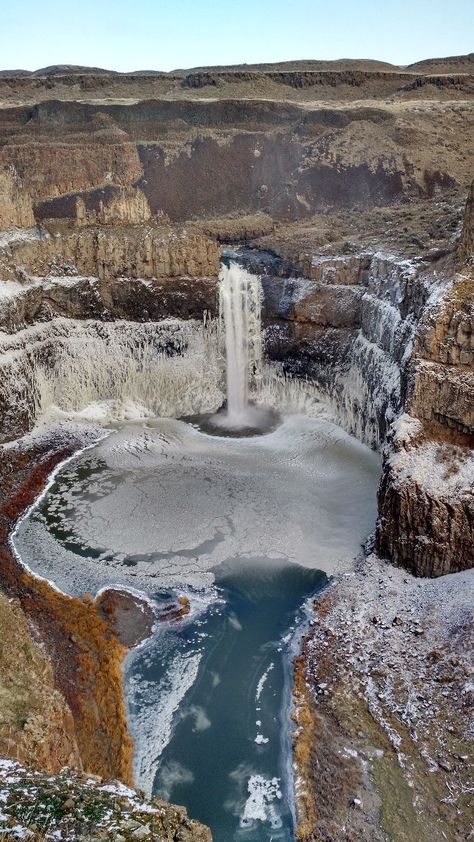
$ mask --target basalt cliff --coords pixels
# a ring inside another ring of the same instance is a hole
[[[17,677],[5,670],[1,696],[10,695],[16,679],[16,708],[5,710],[0,734],[3,755],[56,774],[62,766],[131,784],[131,754],[121,682],[121,662],[127,647],[107,613],[90,595],[72,600],[21,569],[8,541],[15,523],[44,486],[53,467],[85,443],[84,434],[55,428],[54,436],[28,437],[53,406],[67,414],[94,400],[126,396],[128,371],[184,354],[203,321],[216,314],[216,287],[221,255],[233,255],[262,278],[265,357],[286,377],[316,389],[330,404],[343,427],[381,453],[383,463],[373,544],[376,555],[417,577],[437,577],[474,567],[474,186],[474,64],[471,56],[398,68],[388,65],[299,63],[276,67],[199,69],[173,74],[122,75],[67,69],[25,75],[0,74],[0,440],[2,444],[0,531],[0,581],[5,628],[18,627],[30,667],[21,662]],[[301,796],[299,810],[301,839],[385,839],[355,820],[353,836],[319,821],[313,798]],[[309,638],[297,681],[302,698],[315,679],[310,653],[319,651],[323,633]],[[168,839],[206,839],[206,831],[175,812],[167,827]],[[298,719],[302,734],[316,735],[314,698],[300,700]],[[315,759],[314,739],[310,749],[298,741],[295,750],[304,774]],[[15,643],[4,636],[0,657],[7,663]],[[190,402],[193,376],[208,376],[201,370],[182,383]],[[121,835],[132,839],[142,822],[141,817]],[[99,352],[110,377],[99,376],[96,361]],[[160,410],[159,396],[147,394],[152,409]],[[321,783],[320,799],[327,798],[329,783]],[[35,691],[27,699],[28,673]],[[51,697],[46,719],[42,698]],[[394,829],[395,840],[411,838]]]

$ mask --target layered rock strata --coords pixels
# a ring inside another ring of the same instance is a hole
[[[407,102],[384,101],[377,91],[364,98],[362,88],[341,84],[339,102],[295,101],[293,88],[288,88],[288,99],[272,99],[267,96],[207,96],[201,100],[188,98],[157,98],[114,101],[49,101],[2,107],[0,115],[0,165],[16,169],[26,195],[32,198],[36,220],[55,217],[96,220],[118,217],[114,205],[121,203],[120,219],[127,203],[126,219],[165,213],[173,222],[240,215],[266,214],[273,220],[306,220],[319,210],[356,207],[360,209],[423,197],[434,197],[452,188],[465,191],[472,176],[472,159],[468,142],[474,126],[473,91],[466,91],[464,98],[445,101],[445,87],[436,85],[430,103],[419,103],[409,92]],[[346,91],[359,92],[356,103],[343,97]],[[338,94],[337,83],[326,88]],[[128,192],[120,198],[120,189]]]

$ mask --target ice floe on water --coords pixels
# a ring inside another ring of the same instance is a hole
[[[257,685],[256,696],[256,701],[259,702],[264,686],[268,678],[270,672],[274,667],[274,663],[272,662],[267,669],[263,674],[259,680]]]
[[[267,780],[264,776],[258,774],[254,774],[249,777],[247,788],[249,794],[240,819],[240,826],[243,828],[251,826],[256,821],[269,822],[272,828],[281,828],[281,820],[274,802],[282,799],[282,793],[280,787],[280,779],[276,777]]]

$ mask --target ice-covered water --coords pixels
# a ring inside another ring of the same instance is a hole
[[[268,435],[243,439],[221,438],[205,434],[186,423],[175,419],[152,419],[142,425],[125,425],[60,473],[51,492],[16,531],[15,542],[22,557],[38,557],[42,573],[66,591],[78,593],[111,583],[132,583],[150,591],[175,585],[205,586],[213,581],[212,569],[228,559],[267,556],[333,573],[349,568],[359,545],[374,524],[379,458],[329,421],[296,415],[286,417],[281,425]]]
[[[169,592],[187,592],[193,609],[187,620],[173,626],[159,626],[152,640],[128,656],[126,680],[130,724],[135,740],[135,772],[138,785],[187,806],[191,815],[211,825],[216,842],[239,839],[251,841],[292,839],[291,786],[287,771],[289,719],[283,705],[288,684],[288,646],[304,600],[325,583],[325,575],[349,569],[375,519],[375,494],[379,473],[379,458],[324,417],[289,416],[270,434],[245,439],[211,436],[177,419],[150,419],[144,423],[125,424],[61,470],[47,494],[16,529],[15,545],[26,564],[68,592],[94,591],[107,584],[134,586],[161,602]]]

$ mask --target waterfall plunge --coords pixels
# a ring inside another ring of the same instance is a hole
[[[231,263],[229,267],[223,265],[220,275],[219,298],[219,332],[221,345],[225,345],[227,389],[227,408],[212,418],[213,424],[235,431],[266,427],[268,411],[254,406],[249,401],[249,387],[252,379],[260,372],[262,364],[261,311],[261,287],[259,278],[243,269],[236,263]]]
[[[223,266],[220,276],[219,299],[219,311],[220,335],[225,337],[226,368],[227,376],[227,413],[229,424],[234,423],[238,426],[245,424],[248,418],[249,407],[248,396],[250,376],[261,366],[262,351],[261,334],[261,290],[259,278],[252,275],[234,263],[229,267]]]

